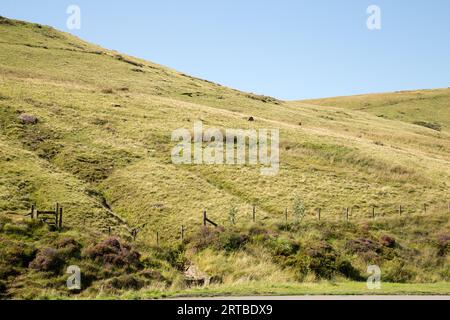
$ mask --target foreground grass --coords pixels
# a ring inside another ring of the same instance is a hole
[[[153,291],[148,291],[128,293],[124,294],[121,298],[128,299],[145,299],[178,298],[213,297],[252,296],[291,296],[314,295],[450,295],[450,283],[446,282],[436,283],[417,284],[395,283],[382,283],[381,289],[369,290],[365,282],[333,282],[299,283],[269,284],[262,282],[255,282],[253,283],[227,285],[193,288],[185,290]]]

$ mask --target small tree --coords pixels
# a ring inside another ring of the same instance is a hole
[[[305,206],[303,202],[299,196],[295,196],[293,203],[293,213],[297,223],[299,223],[302,221],[306,214],[306,210]]]
[[[233,205],[230,209],[228,214],[229,214],[230,223],[233,225],[235,225],[237,210],[236,206]]]

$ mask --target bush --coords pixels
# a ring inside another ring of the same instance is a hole
[[[380,244],[373,240],[366,238],[357,238],[359,239],[354,239],[347,241],[345,247],[349,252],[354,253],[367,253],[369,252],[380,253],[382,249]]]
[[[396,246],[396,242],[395,238],[392,237],[387,235],[382,235],[380,239],[380,244],[383,246],[390,248],[394,248]]]
[[[287,257],[285,264],[286,266],[293,267],[297,272],[300,279],[312,272],[319,278],[328,279],[332,279],[336,274],[340,274],[352,279],[357,280],[361,279],[359,272],[348,261],[341,259],[331,245],[325,242],[320,242],[308,247],[303,247],[297,255]]]
[[[28,267],[29,263],[35,258],[36,252],[34,248],[22,244],[6,243],[4,248],[0,252],[2,257],[1,261],[5,266],[20,267]]]
[[[18,274],[18,272],[16,268],[11,265],[0,265],[0,280],[5,280],[9,278],[10,276],[14,276]]]
[[[450,236],[445,234],[442,234],[437,237],[438,254],[441,256],[445,256],[450,250]]]
[[[337,272],[351,280],[359,281],[364,280],[364,277],[362,277],[359,271],[355,268],[352,265],[349,261],[345,260],[342,260],[337,263]]]
[[[57,249],[51,248],[45,248],[41,250],[40,249],[35,259],[30,263],[29,267],[36,270],[46,272],[51,272],[57,275],[61,270],[64,264],[64,261],[59,253]]]
[[[250,228],[248,233],[250,237],[256,238],[264,241],[268,240],[272,237],[278,237],[278,233],[272,230],[265,228],[262,227],[258,225],[252,225]]]
[[[334,250],[329,244],[323,242],[305,251],[308,257],[310,262],[308,267],[320,278],[331,279],[338,269],[336,264],[337,260],[337,256]]]
[[[299,244],[293,241],[283,238],[271,238],[267,243],[268,246],[272,253],[277,256],[287,256],[295,254],[299,249],[300,248]]]
[[[171,247],[162,247],[158,248],[155,255],[158,259],[166,261],[173,267],[177,269],[177,270],[184,271],[185,267],[187,263],[187,257],[186,259],[184,252],[184,248],[181,246],[179,246],[175,248]]]
[[[403,283],[410,282],[416,275],[415,271],[407,265],[405,261],[399,259],[395,259],[387,262],[382,268],[382,279],[387,282],[399,283]]]
[[[107,288],[113,289],[126,290],[138,290],[142,288],[145,284],[145,282],[135,276],[131,275],[125,275],[117,277],[108,280],[106,284]]]
[[[234,231],[226,230],[220,227],[214,228],[206,227],[202,227],[200,231],[189,240],[189,241],[194,249],[201,250],[211,247],[217,250],[235,251],[243,247],[247,243],[249,239],[248,235],[240,233]]]
[[[188,242],[191,243],[192,247],[199,251],[205,249],[218,241],[217,238],[218,240],[219,233],[224,231],[224,229],[220,227],[215,228],[207,227],[209,226],[204,226],[195,234],[188,239]]]
[[[57,248],[60,255],[66,259],[75,258],[80,258],[80,256],[82,245],[79,243],[74,239],[70,237],[66,237],[59,240],[56,244],[56,248]]]
[[[156,281],[160,282],[165,281],[165,279],[164,277],[159,271],[150,269],[145,269],[139,273],[139,275],[148,280]]]
[[[293,211],[294,216],[296,220],[296,222],[300,223],[303,219],[305,216],[306,212],[306,208],[303,202],[300,197],[296,196],[295,196],[292,209]]]
[[[85,250],[84,255],[98,263],[102,263],[108,266],[124,268],[128,269],[139,268],[141,267],[140,258],[140,254],[136,251],[128,244],[125,243],[121,244],[119,240],[115,238],[111,237],[95,245],[90,246]]]
[[[29,233],[29,229],[27,225],[21,224],[13,224],[7,223],[3,226],[2,231],[3,232],[7,234],[26,235],[30,234]]]
[[[248,236],[247,235],[236,232],[222,232],[224,233],[220,233],[219,240],[219,241],[216,245],[216,249],[219,250],[223,249],[224,250],[229,252],[234,251],[235,251],[241,248],[246,244],[248,240]]]

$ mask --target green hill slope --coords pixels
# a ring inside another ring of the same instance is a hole
[[[445,89],[404,91],[394,93],[363,95],[310,100],[306,100],[303,102],[325,106],[332,106],[363,111],[373,114],[379,117],[407,122],[427,127],[436,130],[444,130],[448,132],[450,129],[450,88]]]
[[[122,232],[143,223],[149,224],[139,237],[153,241],[158,229],[163,241],[177,239],[181,224],[192,230],[201,223],[203,209],[207,209],[210,216],[222,224],[226,223],[231,205],[238,208],[237,222],[250,221],[252,205],[256,205],[259,220],[267,224],[281,220],[297,194],[303,199],[309,215],[313,216],[315,208],[322,207],[324,216],[335,219],[342,217],[342,209],[350,206],[354,217],[368,215],[373,205],[381,213],[392,214],[401,203],[407,212],[419,212],[425,202],[430,206],[445,207],[449,196],[450,166],[450,134],[447,129],[440,132],[416,125],[376,116],[381,112],[390,115],[382,109],[360,111],[356,102],[348,106],[326,108],[303,102],[287,102],[234,90],[203,80],[194,78],[161,66],[86,43],[72,36],[48,27],[1,18],[0,23],[0,169],[0,211],[18,214],[27,212],[32,202],[39,208],[50,207],[56,202],[62,203],[67,213],[66,224],[75,228],[91,228],[104,231],[109,226]],[[170,152],[174,144],[170,138],[173,130],[179,128],[192,129],[195,120],[202,120],[205,127],[230,128],[280,128],[280,174],[274,177],[261,176],[257,166],[178,166],[171,163]],[[426,108],[436,108],[435,112],[448,112],[444,102],[436,104],[417,99],[413,104],[427,103]],[[36,124],[24,123],[19,117],[22,113],[34,116],[39,120]],[[437,120],[433,118],[418,117],[403,108],[406,120]],[[432,99],[443,102],[449,91],[443,90]],[[448,117],[439,122],[446,126]],[[251,115],[256,121],[248,122]]]

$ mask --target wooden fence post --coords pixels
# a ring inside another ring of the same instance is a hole
[[[63,209],[61,206],[59,209],[59,229],[62,229],[63,225]]]
[[[215,227],[219,226],[218,225],[218,224],[211,220],[207,218],[206,209],[203,214],[203,224],[206,228],[207,223],[209,223]]]
[[[207,210],[204,210],[203,215],[203,225],[206,227],[207,220],[206,211]]]
[[[402,213],[402,205],[400,205],[399,208],[399,214],[401,217]]]
[[[59,211],[59,205],[60,204],[56,203],[55,210],[55,229],[58,229],[59,223],[58,219]]]

